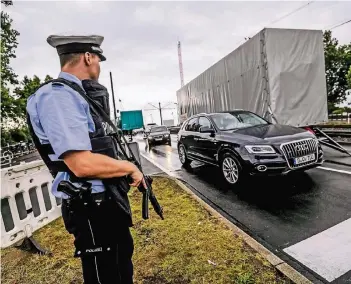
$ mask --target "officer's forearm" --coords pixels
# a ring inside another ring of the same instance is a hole
[[[137,170],[137,167],[133,164],[127,161],[117,160],[104,155],[98,154],[93,153],[89,151],[81,151],[77,152],[72,152],[65,155],[64,160],[66,164],[70,169],[77,177],[86,178],[97,178],[101,179],[108,178],[119,177],[131,174]]]

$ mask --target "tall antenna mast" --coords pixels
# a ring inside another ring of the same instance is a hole
[[[179,40],[178,41],[178,51],[179,67],[180,75],[181,83],[181,87],[185,86],[184,85],[184,81],[183,68],[182,60],[181,49],[181,44]]]

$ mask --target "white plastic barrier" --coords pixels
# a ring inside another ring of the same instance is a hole
[[[7,168],[1,170],[1,248],[5,248],[25,238],[31,236],[33,232],[37,230],[61,216],[61,206],[62,200],[55,198],[51,193],[51,187],[53,179],[48,169],[42,160],[31,162]],[[137,142],[130,142],[129,145],[136,159],[140,162],[140,152]]]
[[[5,248],[21,240],[26,237],[30,237],[32,233],[52,221],[61,216],[61,200],[54,197],[51,193],[51,186],[53,179],[45,164],[42,160],[32,162],[23,164],[1,170],[1,248]]]

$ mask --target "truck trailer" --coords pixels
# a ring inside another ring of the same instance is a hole
[[[181,122],[195,114],[202,113],[209,113],[242,109],[251,111],[263,117],[270,122],[300,127],[315,125],[328,121],[327,106],[327,98],[323,38],[323,32],[318,30],[284,29],[265,28],[242,45],[216,63],[193,80],[177,91],[177,98]]]
[[[122,131],[130,131],[136,129],[145,127],[144,126],[142,110],[132,110],[130,111],[121,111],[121,125]]]
[[[124,135],[129,135],[131,141],[133,134],[133,130],[143,128],[144,124],[142,110],[132,110],[128,111],[121,111],[121,129]]]

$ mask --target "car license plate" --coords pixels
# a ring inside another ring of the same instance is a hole
[[[163,140],[161,139],[163,138],[157,138],[154,140],[159,141]]]
[[[310,154],[312,155],[308,155],[300,157],[294,159],[294,164],[297,165],[308,162],[315,160],[315,154]]]

